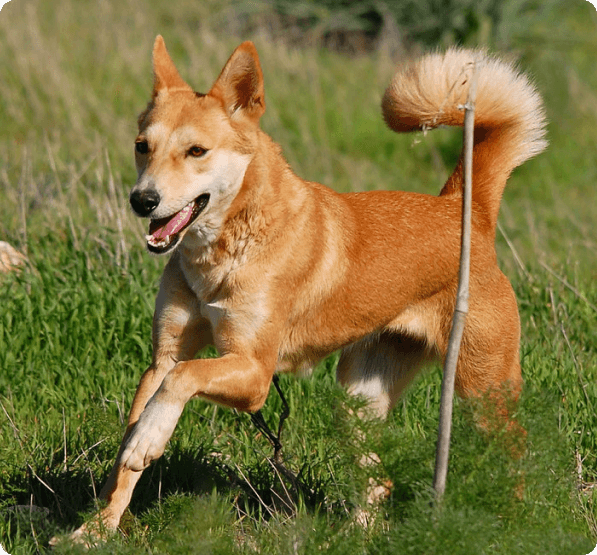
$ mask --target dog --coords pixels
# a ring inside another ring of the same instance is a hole
[[[299,178],[292,172],[276,143],[260,129],[259,122],[265,110],[264,83],[257,51],[250,41],[237,47],[207,95],[198,93],[182,79],[166,49],[163,38],[158,35],[153,48],[154,85],[151,100],[139,118],[135,150],[138,179],[129,197],[135,214],[150,221],[146,248],[158,255],[170,254],[160,285],[153,322],[153,360],[137,387],[124,438],[113,470],[100,496],[108,503],[93,522],[104,531],[116,529],[143,469],[162,455],[186,403],[195,396],[242,411],[256,412],[265,402],[275,372],[303,372],[334,351],[341,350],[336,378],[352,393],[366,396],[373,414],[383,418],[426,361],[446,354],[458,279],[461,227],[463,172],[463,156],[437,196],[390,190],[339,194],[322,185]],[[456,390],[464,398],[489,396],[499,405],[505,387],[516,397],[522,385],[519,357],[520,323],[513,287],[497,265],[494,241],[501,196],[512,169],[545,149],[545,117],[540,96],[531,83],[510,64],[481,52],[455,48],[427,55],[399,70],[384,95],[381,108],[388,127],[400,133],[445,126],[462,126],[473,58],[480,58],[475,117],[470,304],[457,370]],[[193,359],[197,352],[209,343],[217,347],[219,359]],[[72,534],[72,539],[84,542],[95,529],[90,522]]]

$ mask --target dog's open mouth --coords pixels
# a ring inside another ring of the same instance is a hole
[[[182,237],[181,233],[190,225],[191,225],[208,204],[210,195],[207,193],[201,195],[187,205],[180,211],[166,218],[156,219],[151,220],[149,227],[149,233],[146,237],[149,251],[158,254],[164,254],[168,252],[176,246]]]

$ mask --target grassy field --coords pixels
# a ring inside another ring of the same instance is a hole
[[[399,59],[387,49],[352,58],[313,48],[293,49],[259,31],[246,35],[236,15],[240,3],[173,1],[12,0],[0,12],[0,237],[27,254],[30,263],[24,272],[0,278],[0,543],[11,555],[46,552],[49,538],[76,527],[94,512],[98,494],[114,459],[137,381],[151,357],[150,333],[153,304],[164,259],[150,257],[143,248],[143,223],[132,217],[126,201],[135,176],[132,158],[136,116],[147,102],[151,84],[150,52],[155,34],[162,33],[181,72],[197,90],[207,90],[238,41],[250,38],[256,42],[264,69],[267,107],[262,126],[279,142],[298,175],[325,183],[341,191],[395,188],[437,193],[460,151],[460,134],[447,129],[421,136],[398,136],[385,129],[379,111],[380,99]],[[597,234],[594,226],[597,198],[597,74],[594,69],[597,17],[590,3],[576,0],[555,6],[508,49],[535,78],[547,105],[550,149],[515,172],[505,193],[498,236],[499,261],[517,291],[523,327],[521,355],[525,384],[518,415],[530,435],[526,457],[516,462],[475,431],[469,404],[457,401],[447,495],[440,511],[430,505],[441,376],[437,367],[420,377],[386,422],[360,422],[353,414],[360,401],[348,398],[334,383],[335,356],[323,361],[309,381],[284,376],[281,381],[292,411],[283,433],[285,464],[300,477],[294,485],[269,464],[272,448],[247,417],[197,400],[189,404],[164,456],[146,471],[122,523],[122,532],[99,550],[108,553],[254,553],[587,554],[597,542],[597,364]],[[393,493],[366,529],[354,524],[371,473],[355,464],[361,453],[373,450],[382,457],[377,477],[394,481]],[[273,391],[263,413],[275,425],[282,405]],[[525,487],[521,500],[515,495],[523,475]],[[56,552],[76,552],[76,548],[62,545]]]

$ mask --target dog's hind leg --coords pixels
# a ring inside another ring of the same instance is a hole
[[[425,341],[398,333],[384,332],[364,339],[344,349],[340,358],[337,369],[337,379],[351,394],[364,396],[368,402],[368,407],[361,412],[360,417],[371,416],[385,418],[402,393],[413,380],[425,362],[432,358],[432,351]],[[375,508],[389,495],[392,485],[391,481],[387,480],[380,482],[370,477],[367,493],[367,509],[358,509],[355,515],[356,522],[366,528],[376,513]],[[363,467],[373,466],[381,462],[379,456],[374,451],[363,455],[359,463]]]
[[[505,276],[498,270],[492,275],[484,278],[482,285],[472,282],[471,301],[465,327],[457,368],[455,386],[456,390],[461,397],[478,400],[481,405],[475,415],[480,428],[491,435],[498,433],[507,448],[515,458],[521,456],[525,449],[526,432],[513,416],[515,405],[523,385],[519,356],[520,326],[516,300],[511,285]]]
[[[425,341],[400,333],[383,332],[365,338],[343,350],[337,368],[337,379],[351,394],[364,396],[368,401],[368,405],[374,416],[385,418],[402,393],[415,377],[424,363],[432,358],[432,352]]]
[[[105,532],[110,532],[116,529],[125,510],[129,503],[135,486],[143,472],[127,469],[121,463],[121,455],[127,438],[149,400],[157,390],[165,377],[179,360],[187,360],[193,358],[199,349],[213,342],[209,322],[201,316],[199,302],[184,280],[174,256],[167,265],[163,275],[159,294],[157,300],[153,323],[153,358],[152,363],[141,378],[132,405],[123,441],[114,466],[108,479],[100,494],[100,498],[107,503],[104,509],[91,521],[83,525],[70,536],[70,540],[90,546],[98,542]],[[59,541],[55,537],[51,544],[55,544]]]

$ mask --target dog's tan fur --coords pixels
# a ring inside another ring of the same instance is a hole
[[[162,454],[186,403],[195,396],[244,411],[255,411],[264,404],[274,372],[305,370],[334,350],[343,349],[337,371],[339,381],[352,392],[366,395],[377,414],[384,417],[426,359],[446,353],[457,284],[460,243],[462,159],[437,197],[413,193],[381,191],[341,195],[320,184],[304,181],[292,173],[276,144],[258,126],[265,109],[263,79],[256,50],[250,41],[238,46],[208,94],[199,96],[179,75],[160,36],[156,39],[153,55],[155,79],[151,102],[139,119],[139,151],[136,159],[139,177],[133,192],[158,191],[161,203],[149,214],[154,220],[169,217],[205,191],[211,194],[207,207],[187,229],[165,268],[156,305],[153,329],[153,362],[141,379],[132,406],[127,429],[116,463],[101,496],[108,502],[98,519],[107,530],[116,528],[144,467]],[[462,396],[476,396],[508,387],[516,396],[522,384],[519,361],[519,318],[512,286],[497,266],[494,242],[501,193],[513,168],[545,148],[542,101],[527,80],[507,64],[484,54],[478,82],[474,155],[473,220],[470,306],[457,373],[456,388]],[[398,132],[461,124],[474,51],[453,49],[443,54],[432,54],[398,72],[385,95],[382,108],[387,124]],[[214,343],[221,357],[214,359],[194,359],[197,350]],[[81,540],[90,528],[83,526],[72,537]]]

